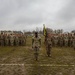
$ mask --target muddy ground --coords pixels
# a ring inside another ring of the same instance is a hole
[[[43,39],[42,41],[42,45],[41,48],[39,52],[39,60],[37,61],[35,61],[34,54],[34,52],[31,47],[31,39],[29,36],[27,40],[27,44],[26,46],[12,47],[0,47],[0,75],[75,75],[75,50],[74,52],[73,48],[67,47],[53,47],[51,53],[52,56],[51,57],[47,57],[46,53],[45,46],[43,43]]]

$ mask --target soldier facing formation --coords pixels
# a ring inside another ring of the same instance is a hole
[[[39,50],[41,46],[41,39],[38,35],[38,32],[35,32],[35,34],[33,38],[32,39],[32,47],[34,51],[34,55],[37,62],[38,58]]]

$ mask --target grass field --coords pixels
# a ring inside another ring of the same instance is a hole
[[[45,46],[43,43],[43,36],[42,39],[42,44],[41,48],[39,52],[39,60],[37,61],[35,61],[34,56],[34,52],[31,47],[31,39],[29,36],[27,39],[27,44],[26,46],[12,47],[0,47],[0,75],[75,75],[75,50],[74,52],[73,48],[65,47],[53,47],[51,53],[52,57],[47,57],[46,53]]]

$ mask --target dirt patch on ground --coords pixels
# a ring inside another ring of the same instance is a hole
[[[0,65],[0,75],[26,75],[26,73],[25,68],[23,64],[21,65],[22,64],[16,65],[18,64],[14,65],[16,64],[3,64],[5,65]]]

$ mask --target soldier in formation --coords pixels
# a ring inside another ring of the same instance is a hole
[[[63,41],[64,43],[63,36],[64,35],[59,35],[58,40],[58,45],[61,47],[63,47]]]
[[[74,41],[74,37],[75,35],[69,34],[70,35],[66,34],[62,34],[60,35],[56,35],[58,36],[53,35],[52,38],[52,46],[57,46],[64,47],[62,46],[67,47],[73,47]]]
[[[59,47],[71,47],[75,49],[75,34],[69,33],[65,34],[67,33],[59,34],[54,34],[50,33],[52,32],[47,32],[47,29],[46,31],[45,40],[46,41],[45,44],[46,45],[48,44],[46,43],[47,41],[48,36],[47,38],[48,34],[46,33],[52,34],[51,36],[52,47],[53,46],[54,47],[58,46]],[[46,49],[47,49],[47,48],[46,47]]]
[[[0,36],[0,46],[25,46],[26,44],[26,39],[25,35],[21,34],[18,35],[14,34],[16,35],[11,34],[7,34],[9,35],[1,33]]]
[[[68,45],[68,35],[66,33],[64,36],[64,46],[67,47]]]
[[[53,41],[54,39],[54,46],[56,47],[58,44],[58,36],[54,36]]]
[[[73,42],[73,47],[75,51],[75,35],[74,33]]]

